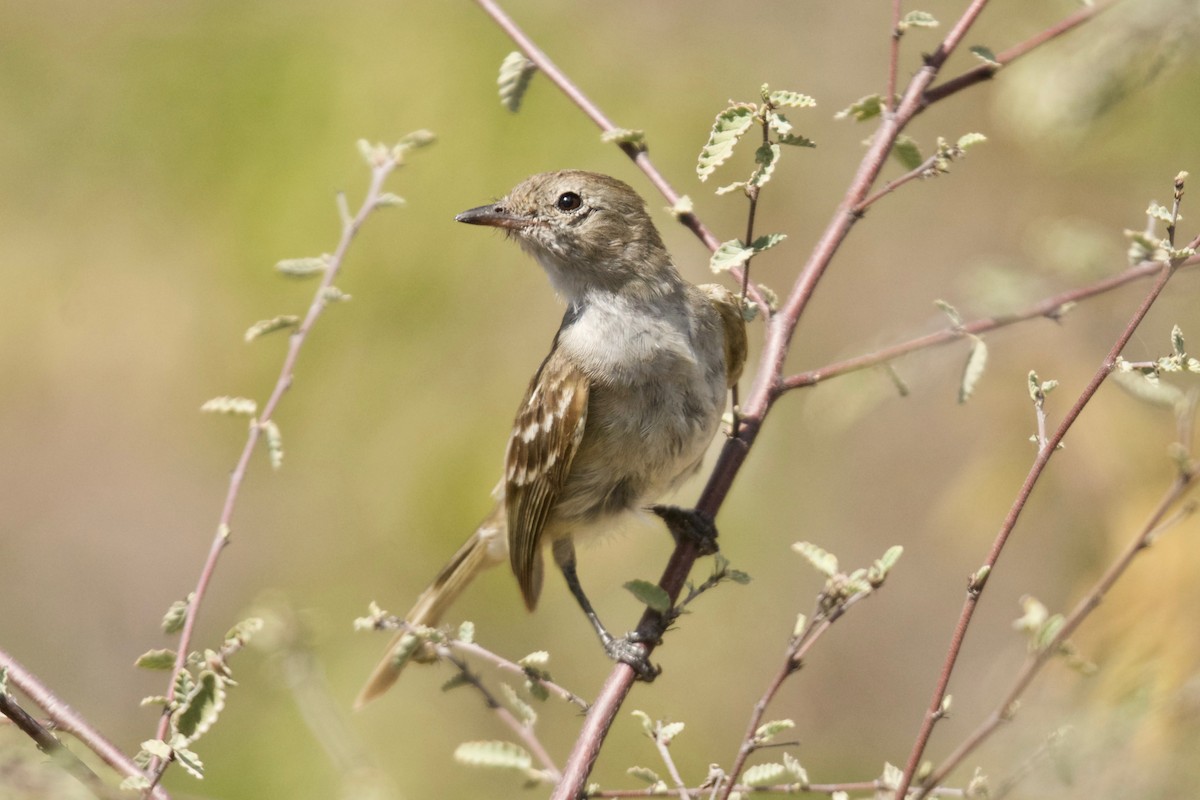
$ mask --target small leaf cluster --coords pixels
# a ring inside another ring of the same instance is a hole
[[[860,568],[848,573],[840,572],[837,556],[809,542],[798,542],[792,545],[792,550],[804,558],[819,572],[826,576],[827,580],[818,600],[821,610],[828,614],[841,609],[853,598],[869,594],[880,587],[903,553],[902,546],[892,546],[868,568]]]
[[[786,108],[810,108],[816,105],[814,98],[791,91],[771,90],[765,83],[760,89],[760,103],[733,103],[717,114],[708,139],[698,157],[697,174],[701,181],[706,181],[711,174],[731,157],[740,139],[756,124],[762,129],[762,142],[755,152],[756,167],[749,179],[724,186],[716,191],[720,195],[740,188],[748,194],[759,189],[769,181],[781,155],[780,145],[815,147],[815,142],[795,132],[792,124],[779,109]]]
[[[1054,654],[1063,658],[1070,667],[1085,675],[1090,675],[1097,671],[1097,665],[1080,656],[1076,647],[1068,640],[1056,641],[1061,633],[1065,620],[1062,614],[1050,614],[1046,606],[1034,597],[1027,595],[1021,598],[1022,616],[1013,622],[1013,629],[1026,634],[1030,653],[1037,654],[1045,653],[1049,648],[1054,647]]]
[[[962,317],[956,308],[947,302],[939,299],[935,301],[935,305],[945,313],[950,320],[953,327],[959,331],[963,337],[967,338],[971,344],[961,378],[958,393],[958,401],[961,405],[966,402],[974,392],[986,368],[988,356],[988,348],[982,337],[962,330],[964,323]]]
[[[175,677],[172,696],[148,696],[142,700],[142,706],[159,705],[168,714],[169,728],[165,739],[154,739],[143,742],[134,760],[140,767],[147,768],[153,759],[176,762],[197,779],[203,779],[203,762],[192,749],[193,744],[212,729],[225,706],[227,689],[235,684],[229,658],[244,647],[253,635],[262,630],[262,618],[252,617],[241,621],[226,634],[219,649],[190,652]],[[142,654],[134,664],[144,669],[167,670],[174,668],[177,658],[176,651],[168,649],[154,649]],[[169,607],[162,621],[164,633],[173,634],[181,628],[192,599],[190,595],[187,600],[177,601]],[[148,788],[150,783],[145,777],[137,776],[126,780],[121,788],[138,790]]]
[[[513,51],[508,54],[501,64],[497,81],[500,100],[505,108],[514,113],[518,111],[523,100],[526,91],[537,69],[535,64],[518,51]]]
[[[980,133],[969,133],[961,136],[952,144],[942,137],[938,137],[934,154],[927,159],[923,155],[919,146],[915,140],[905,135],[898,136],[891,154],[908,170],[920,170],[920,177],[924,179],[932,178],[949,173],[952,163],[965,157],[967,149],[986,140],[986,136]]]

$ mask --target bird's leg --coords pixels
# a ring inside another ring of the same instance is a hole
[[[661,517],[677,544],[682,540],[691,541],[696,547],[700,555],[713,555],[719,552],[717,541],[717,530],[713,516],[698,509],[687,509],[670,505],[655,505],[650,508],[654,513]]]
[[[639,679],[649,682],[659,675],[660,669],[650,663],[644,643],[649,642],[657,643],[662,636],[661,624],[654,630],[645,632],[635,631],[618,638],[613,636],[602,623],[586,595],[578,578],[573,544],[568,537],[554,542],[553,553],[570,591],[594,628],[608,656],[614,660],[629,665]]]

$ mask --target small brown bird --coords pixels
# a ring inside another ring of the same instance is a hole
[[[433,626],[479,571],[508,559],[528,609],[534,610],[543,584],[543,547],[547,543],[571,590],[596,629],[610,655],[645,669],[644,651],[608,634],[583,593],[576,574],[575,539],[612,527],[621,516],[637,512],[696,472],[720,422],[727,392],[738,380],[745,360],[746,337],[740,301],[721,285],[694,286],[680,277],[639,195],[625,183],[600,174],[570,170],[534,175],[511,190],[502,200],[458,214],[457,221],[502,228],[539,262],[568,307],[548,355],[532,379],[510,435],[496,506],[419,598],[405,618],[412,626]],[[427,660],[408,633],[398,635],[357,699],[360,706],[390,688],[408,659]]]

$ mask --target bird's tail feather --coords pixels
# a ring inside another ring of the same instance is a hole
[[[404,620],[413,627],[431,627],[437,625],[445,612],[481,571],[507,560],[507,544],[502,515],[494,513],[476,529],[420,596]],[[390,643],[385,656],[376,667],[355,702],[355,707],[359,708],[385,692],[394,684],[408,661],[433,661],[432,652],[418,643],[411,632],[401,632]]]

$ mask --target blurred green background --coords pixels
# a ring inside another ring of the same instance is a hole
[[[501,797],[520,793],[520,777],[455,766],[451,753],[461,741],[509,737],[470,691],[439,694],[447,669],[412,669],[387,698],[354,715],[347,708],[386,641],[350,628],[370,600],[401,613],[487,509],[514,409],[562,314],[537,266],[499,235],[454,224],[454,213],[497,197],[529,173],[568,166],[611,172],[644,192],[685,275],[709,280],[704,248],[672,221],[645,178],[541,77],[516,116],[499,106],[494,74],[512,45],[471,2],[53,2],[0,6],[0,644],[130,753],[153,734],[157,716],[138,699],[164,691],[165,676],[131,667],[140,652],[173,644],[158,629],[163,610],[194,587],[246,429],[243,421],[198,414],[201,402],[220,393],[265,398],[277,376],[287,337],[241,341],[253,321],[306,308],[314,285],[280,280],[274,262],[331,250],[337,241],[336,191],[356,204],[367,181],[355,140],[392,141],[419,127],[439,134],[390,184],[409,204],[371,218],[337,283],[354,301],[330,309],[309,341],[278,415],[287,456],[278,474],[256,456],[198,630],[197,646],[213,646],[236,619],[259,612],[276,621],[267,648],[239,654],[230,702],[215,730],[195,746],[209,768],[202,784],[173,769],[166,785],[181,798]],[[775,670],[797,611],[808,612],[821,581],[788,547],[801,538],[826,546],[852,567],[903,543],[906,555],[881,596],[855,609],[821,644],[767,716],[796,719],[794,752],[815,781],[865,780],[906,757],[960,607],[966,577],[979,564],[1033,457],[1026,372],[1062,381],[1049,406],[1057,420],[1095,368],[1145,290],[1134,285],[1081,305],[1060,326],[1043,319],[990,335],[990,368],[969,404],[955,403],[965,345],[918,354],[896,364],[912,395],[900,399],[883,373],[865,372],[797,393],[778,404],[720,516],[723,552],[755,581],[705,595],[657,654],[664,676],[635,690],[627,707],[689,725],[672,749],[690,780],[732,759],[752,705]],[[1172,176],[1187,168],[1200,180],[1200,64],[1181,44],[1197,31],[1194,1],[1133,2],[921,116],[909,131],[925,146],[975,130],[990,137],[947,177],[911,185],[874,207],[845,244],[800,327],[790,366],[804,370],[945,325],[937,297],[969,316],[1004,311],[1123,268],[1126,228],[1142,228],[1147,201],[1168,202]],[[832,120],[835,111],[884,86],[890,8],[887,2],[512,3],[509,12],[619,125],[646,130],[654,160],[722,239],[743,232],[745,201],[711,191],[748,173],[749,151],[702,186],[693,165],[715,113],[730,99],[755,100],[761,83],[814,95],[820,107],[790,116],[819,149],[789,151],[761,203],[758,230],[787,232],[790,240],[755,264],[755,278],[784,292],[845,189],[870,128]],[[1193,521],[1160,540],[1077,639],[1102,670],[1086,680],[1055,665],[1028,695],[1022,714],[971,761],[999,780],[1060,725],[1074,726],[1056,769],[1041,767],[1021,788],[1021,797],[1178,797],[1196,793],[1200,731],[1199,533]],[[1021,663],[1026,643],[1009,627],[1026,592],[1061,610],[1077,599],[1141,522],[1170,478],[1171,417],[1107,386],[1083,416],[1036,492],[982,602],[952,686],[954,715],[938,727],[928,754],[940,760],[997,700]],[[480,641],[512,657],[547,648],[556,680],[592,697],[609,667],[561,581],[551,578],[538,613],[527,616],[509,576],[499,569],[480,580],[450,617],[475,620]],[[634,624],[639,611],[622,582],[659,576],[669,537],[650,526],[581,554],[582,579],[614,629]],[[1167,353],[1172,323],[1200,342],[1200,276],[1181,273],[1131,344],[1131,360]],[[1073,11],[1068,0],[993,3],[967,41],[1001,50]],[[594,775],[605,787],[633,787],[626,766],[661,766],[635,720],[623,713]],[[0,796],[42,796],[16,776],[31,744],[0,727]],[[564,760],[581,718],[551,703],[538,727],[554,758]],[[902,80],[939,35],[917,30],[904,40]],[[963,4],[933,1],[921,6],[949,23]],[[1190,239],[1198,216],[1187,199],[1181,229]],[[973,65],[966,52],[952,58],[947,75]]]

